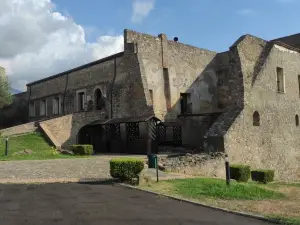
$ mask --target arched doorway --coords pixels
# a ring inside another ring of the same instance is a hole
[[[103,153],[107,151],[106,148],[105,133],[103,127],[100,125],[86,125],[79,130],[78,135],[78,144],[88,144],[93,145],[94,153]]]
[[[95,91],[94,96],[95,94],[94,100],[95,98],[95,106],[96,110],[101,110],[104,106],[103,96],[101,91],[98,87]]]

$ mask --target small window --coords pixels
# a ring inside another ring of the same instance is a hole
[[[78,100],[77,98],[78,104],[78,111],[83,111],[85,108],[85,92],[79,92],[78,95]]]
[[[60,112],[60,98],[59,97],[55,97],[53,100],[53,113],[54,115],[58,115]]]
[[[281,93],[284,93],[285,90],[284,85],[285,87],[284,80],[283,68],[277,67],[277,91]]]
[[[95,102],[96,110],[101,110],[104,106],[105,108],[105,103],[103,98],[102,93],[100,89],[96,89],[95,94]]]
[[[253,114],[253,126],[260,126],[260,116],[258,112],[256,110]]]
[[[181,112],[181,114],[190,114],[192,113],[192,109],[191,94],[189,93],[181,93],[180,96]]]
[[[46,116],[46,108],[47,108],[46,104],[46,100],[41,100],[40,103],[40,116]]]
[[[296,113],[295,118],[295,123],[298,128],[299,125],[299,117]]]
[[[150,105],[153,105],[153,90],[149,89],[150,101]]]

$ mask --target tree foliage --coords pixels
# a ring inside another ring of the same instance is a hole
[[[10,92],[10,84],[7,77],[3,71],[4,71],[0,66],[0,108],[2,108],[7,105],[11,104],[12,100],[12,96]]]

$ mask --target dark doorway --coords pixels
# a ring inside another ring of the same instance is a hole
[[[105,135],[105,131],[101,125],[96,125],[92,126],[86,126],[80,129],[79,133],[78,134],[78,144],[89,144],[93,145],[94,152],[95,154],[100,153],[105,153],[107,152]]]
[[[180,96],[181,113],[182,114],[187,114],[192,113],[191,101],[191,97],[190,93],[181,93]]]

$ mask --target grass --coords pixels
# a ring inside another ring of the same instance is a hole
[[[190,179],[184,179],[145,183],[140,185],[140,188],[171,196],[199,202],[216,207],[263,216],[270,218],[282,224],[293,225],[300,225],[300,185],[297,183],[279,183],[261,184],[254,182],[242,183],[232,182],[229,187],[226,184],[225,180],[209,178],[194,178]]]
[[[267,216],[267,218],[272,219],[272,220],[277,222],[278,224],[289,225],[300,225],[300,217],[294,218],[285,217],[281,216],[276,216],[277,215],[273,216]]]
[[[30,134],[26,134],[9,138],[8,147],[8,154],[9,155],[5,156],[5,141],[0,139],[0,161],[19,160],[37,160],[47,159],[70,158],[75,158],[75,156],[64,155],[58,154],[54,148],[50,146],[41,133],[30,133]],[[34,151],[32,154],[24,155],[17,155],[13,153],[19,152],[27,149]]]
[[[232,183],[228,187],[224,181],[224,180],[217,179],[203,178],[195,178],[197,179],[176,180],[168,181],[175,189],[175,193],[189,198],[198,198],[202,196],[207,196],[220,199],[252,200],[277,199],[285,196],[281,193],[270,190],[265,189],[257,185],[253,184],[237,183],[238,182]]]

